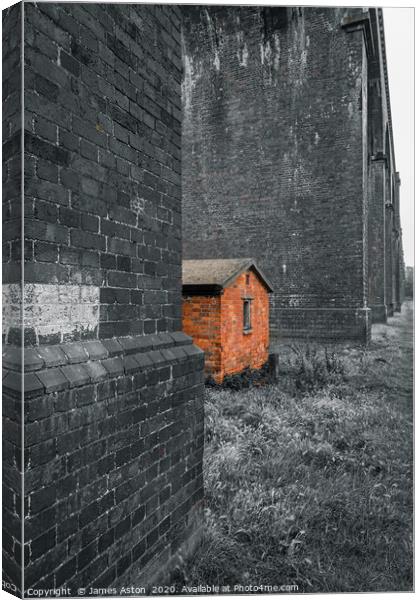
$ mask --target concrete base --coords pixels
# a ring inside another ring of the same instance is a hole
[[[345,308],[341,309],[325,308],[283,308],[272,310],[271,319],[272,335],[281,337],[335,340],[357,340],[364,343],[370,340],[372,317],[372,312],[370,308]]]

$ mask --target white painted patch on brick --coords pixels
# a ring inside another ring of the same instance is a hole
[[[38,335],[50,335],[60,333],[62,339],[70,337],[78,331],[93,332],[99,323],[99,304],[100,292],[98,286],[94,286],[66,284],[36,284],[26,283],[24,287],[23,299],[24,303],[24,326],[34,329]],[[3,333],[7,333],[11,327],[21,327],[21,312],[22,297],[20,284],[4,284],[3,289]]]
[[[2,322],[3,334],[6,334],[10,327],[19,327],[21,320],[21,285],[16,283],[17,284],[6,284],[2,286],[3,290],[2,297]]]

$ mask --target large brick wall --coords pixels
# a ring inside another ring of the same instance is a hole
[[[22,159],[21,144],[22,131],[21,110],[21,5],[17,4],[2,12],[3,35],[2,40],[2,97],[3,105],[2,117],[3,165],[3,218],[2,223],[3,243],[2,252],[3,264],[2,279],[3,284],[16,283],[19,287],[22,275],[21,268],[21,244],[22,240],[21,203],[21,163]],[[18,308],[20,293],[14,299],[14,306]]]
[[[413,299],[414,283],[414,268],[411,266],[407,266],[406,269],[404,280],[404,296],[409,299]]]
[[[22,587],[17,577],[21,548],[19,516],[21,493],[18,474],[20,457],[18,420],[21,392],[25,398],[24,531],[25,589],[68,586],[76,595],[77,587],[118,585],[118,581],[146,585],[156,576],[161,583],[182,554],[192,547],[200,531],[202,437],[203,354],[181,332],[181,168],[180,164],[181,98],[180,13],[176,6],[57,3],[24,4],[24,93],[25,155],[24,289],[20,288],[14,239],[8,238],[3,296],[5,300],[5,348],[6,459],[14,469],[6,479],[6,577]],[[25,389],[20,390],[20,316],[15,303],[24,301]],[[12,211],[13,197],[7,194],[7,215],[21,225],[20,214]],[[20,152],[18,130],[11,117],[7,136],[15,129],[15,143]],[[11,75],[5,92],[12,94],[19,78]],[[5,15],[13,28],[20,7]],[[14,173],[12,154],[7,173]],[[10,63],[20,75],[17,62]]]
[[[369,251],[368,277],[369,303],[374,321],[386,321],[387,312],[385,298],[385,219],[386,189],[387,185],[386,176],[386,170],[388,161],[385,148],[386,139],[385,130],[387,119],[383,65],[381,53],[372,52],[368,65],[368,151],[370,158],[368,165],[369,206],[368,221]],[[378,47],[380,35],[375,13],[373,13],[374,21],[371,31],[373,36],[372,44]]]
[[[372,129],[368,118],[374,112],[368,74],[373,44],[367,24],[376,12],[345,8],[249,7],[183,7],[184,74],[183,89],[183,212],[185,258],[233,257],[255,256],[275,287],[271,303],[272,330],[283,335],[368,339],[372,314],[369,304],[378,304],[375,314],[385,310],[384,291],[368,289],[377,269],[384,271],[383,249],[385,236],[384,221],[375,221],[380,209],[369,219],[369,186],[374,187],[370,170]],[[375,266],[369,267],[369,252],[375,246]],[[381,110],[387,106],[385,90],[381,90]],[[376,288],[386,285],[384,275],[378,275]],[[374,189],[372,193],[384,211],[384,202]],[[377,79],[384,86],[384,68]],[[381,41],[373,50],[381,53]],[[377,143],[375,151],[386,151]]]
[[[22,122],[21,117],[21,44],[22,4],[17,4],[2,11],[2,67],[2,89],[3,111],[2,115],[3,167],[3,218],[2,222],[3,244],[2,251],[3,261],[2,280],[3,288],[13,285],[16,292],[15,297],[8,297],[16,312],[21,313],[21,246],[22,242],[21,201]],[[2,541],[3,589],[14,592],[21,588],[22,547],[21,542],[21,526],[23,515],[22,498],[23,494],[22,481],[21,439],[22,433],[22,416],[21,403],[6,393],[3,386],[2,406],[3,422],[2,451],[2,498],[3,526]],[[13,339],[20,343],[20,332],[18,328]],[[3,296],[3,312],[10,307]]]
[[[100,289],[99,336],[151,334],[180,328],[180,263],[181,241],[179,192],[180,188],[180,87],[181,69],[178,13],[157,7],[128,7],[92,5],[28,4],[25,11],[25,147],[28,178],[25,190],[27,217],[25,222],[26,256],[25,282],[45,285],[62,284],[95,286]],[[75,337],[92,337],[99,334],[93,327],[85,327],[82,317],[75,319]]]
[[[369,303],[374,321],[386,321],[387,316],[393,314],[394,310],[400,311],[403,298],[401,282],[404,276],[404,263],[401,237],[400,208],[399,191],[400,179],[396,167],[393,143],[391,107],[389,97],[383,20],[382,10],[369,10],[369,25],[368,48],[369,52],[368,71],[368,192],[369,196],[368,221],[368,279]]]

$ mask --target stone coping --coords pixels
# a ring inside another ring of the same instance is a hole
[[[14,346],[3,346],[3,388],[16,395],[20,395],[22,391],[22,380],[25,398],[56,392],[125,375],[131,375],[145,369],[157,368],[185,361],[188,357],[197,356],[204,357],[203,351],[192,344],[192,338],[181,332],[168,333],[73,342],[47,346],[28,347],[24,349],[24,366],[22,379],[22,348]]]

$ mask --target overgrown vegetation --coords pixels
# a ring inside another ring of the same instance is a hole
[[[342,359],[338,357],[337,352],[326,347],[321,350],[319,347],[307,344],[303,347],[295,344],[289,347],[293,354],[291,363],[296,389],[300,392],[313,392],[324,387],[328,384],[339,384],[345,379],[345,372],[344,363]]]
[[[369,348],[341,347],[334,350],[296,348],[289,353],[291,367],[278,384],[235,392],[210,389],[206,390],[205,509],[205,534],[201,546],[176,578],[190,585],[207,584],[221,585],[298,584],[300,592],[383,591],[412,589],[412,431],[410,314],[407,310],[389,326],[375,329],[374,340]]]
[[[254,386],[258,387],[272,383],[275,379],[275,375],[269,361],[268,361],[259,369],[250,369],[249,367],[238,373],[225,376],[221,384],[217,384],[212,377],[209,377],[206,382],[206,386],[221,389],[227,389],[236,391]]]

